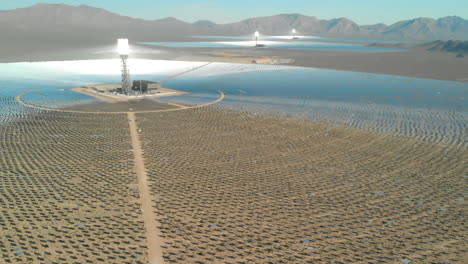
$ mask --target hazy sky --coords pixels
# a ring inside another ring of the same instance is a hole
[[[382,22],[390,25],[398,21],[418,17],[428,17],[437,18],[455,15],[468,19],[468,0],[0,0],[0,10],[31,6],[37,3],[64,3],[74,5],[85,4],[106,9],[120,14],[147,19],[157,19],[172,16],[188,22],[205,19],[220,23],[236,22],[249,17],[265,16],[283,13],[298,13],[315,16],[324,19],[347,17],[362,25]]]

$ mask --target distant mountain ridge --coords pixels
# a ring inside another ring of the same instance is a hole
[[[457,39],[462,40],[468,40],[468,20],[454,16],[437,19],[425,18],[419,18],[398,22],[389,26],[384,24],[368,25],[361,26],[348,18],[341,18],[325,20],[299,14],[282,14],[273,16],[252,18],[235,23],[219,24],[206,20],[201,20],[194,23],[188,23],[171,17],[157,20],[149,20],[139,19],[112,13],[106,10],[85,5],[73,6],[62,4],[39,4],[29,7],[12,10],[0,11],[0,32],[10,36],[27,36],[48,38],[69,37],[74,39],[85,38],[95,38],[110,39],[121,36],[129,37],[136,41],[166,40],[196,35],[249,35],[258,29],[262,34],[273,35],[288,35],[293,27],[297,30],[298,34],[331,37],[362,38],[429,41]]]
[[[433,42],[422,45],[423,46],[427,49],[431,51],[442,51],[449,52],[464,53],[468,53],[468,41],[452,41],[454,40],[444,41],[439,40]]]

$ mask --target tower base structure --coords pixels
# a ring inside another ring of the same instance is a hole
[[[131,83],[127,60],[128,60],[128,55],[120,55],[120,57],[122,61],[122,89],[123,93],[130,94],[133,92]]]

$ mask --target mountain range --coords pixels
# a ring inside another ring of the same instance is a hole
[[[348,18],[341,18],[325,20],[299,14],[283,14],[266,17],[251,18],[239,22],[226,24],[219,24],[206,20],[189,23],[171,17],[157,20],[148,20],[133,18],[113,13],[106,10],[85,5],[75,6],[60,4],[38,4],[31,7],[0,11],[0,34],[9,39],[41,39],[45,41],[62,40],[74,41],[78,40],[82,41],[113,40],[117,37],[127,37],[134,41],[154,41],[177,40],[194,35],[224,35],[229,36],[250,35],[257,30],[266,35],[289,35],[293,27],[297,30],[298,34],[342,38],[363,38],[422,41],[447,40],[468,40],[468,21],[460,17],[452,16],[438,19],[424,18],[419,18],[398,22],[392,25],[379,24],[373,25],[359,25]]]
[[[443,51],[447,52],[464,53],[468,53],[468,41],[453,41],[451,40],[447,41],[443,41],[440,40],[421,45],[422,46],[427,49],[431,51]]]

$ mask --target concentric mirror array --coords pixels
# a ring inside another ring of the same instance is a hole
[[[146,263],[146,239],[140,214],[137,189],[126,115],[93,115],[51,112],[35,113],[29,109],[30,113],[24,112],[21,119],[1,123],[0,154],[0,191],[2,204],[0,218],[0,247],[2,263]]]
[[[467,237],[464,215],[466,191],[466,167],[463,162],[468,156],[464,146],[445,146],[412,139],[380,135],[348,128],[336,128],[323,124],[286,120],[214,108],[205,108],[188,111],[137,115],[141,129],[146,163],[155,197],[156,212],[161,216],[163,237],[166,241],[164,256],[167,263],[403,263],[404,258],[419,263],[462,263],[467,251],[464,243]]]

